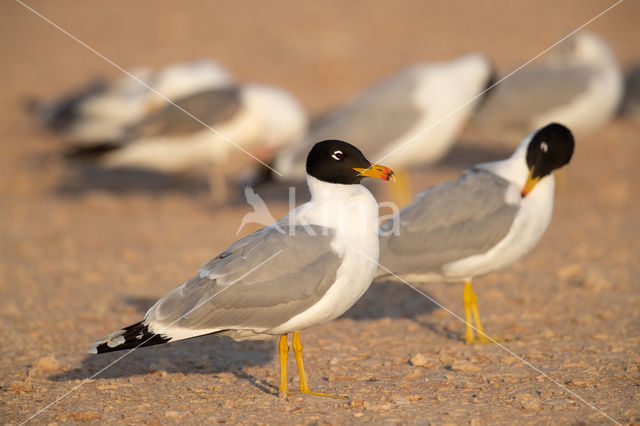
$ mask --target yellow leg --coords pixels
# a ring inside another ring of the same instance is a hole
[[[471,306],[472,313],[474,318],[477,330],[478,340],[481,343],[490,343],[491,341],[485,333],[483,327],[481,323],[477,306],[477,298],[471,289],[473,296],[473,302]],[[471,284],[469,283],[469,284],[471,288]]]
[[[394,174],[395,174],[396,178],[396,183],[388,187],[390,191],[392,201],[396,203],[400,208],[404,207],[412,201],[412,193],[410,184],[408,174],[405,170],[396,170]]]
[[[306,375],[303,364],[302,355],[303,346],[300,340],[300,336],[299,332],[293,332],[292,346],[299,374],[300,384],[300,391],[303,393],[326,397],[334,398],[339,399],[348,399],[347,397],[322,393],[311,391],[308,384]]]
[[[465,335],[465,342],[469,344],[476,343],[489,343],[492,341],[485,333],[480,318],[477,306],[477,297],[473,291],[471,282],[465,281],[463,293],[463,300],[465,311],[466,328]],[[471,326],[472,317],[475,325],[477,333],[474,333],[474,330]],[[474,335],[477,334],[477,341]],[[493,340],[502,340],[493,338]]]
[[[279,343],[280,364],[281,374],[281,379],[280,383],[279,394],[283,393],[288,396],[289,394],[287,384],[287,371],[286,373],[287,365],[287,358],[289,347],[287,341],[287,334],[283,334],[280,338]]]
[[[474,329],[471,327],[472,317],[471,313],[472,311],[472,307],[476,299],[476,297],[473,292],[471,283],[469,281],[465,281],[463,293],[463,301],[465,313],[466,328],[465,333],[465,343],[470,344],[475,343]]]

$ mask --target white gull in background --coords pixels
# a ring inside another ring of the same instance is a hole
[[[191,62],[174,64],[159,69],[143,68],[136,69],[131,72],[139,81],[127,75],[110,84],[103,81],[94,82],[87,87],[74,93],[63,96],[59,99],[34,105],[33,107],[37,115],[46,126],[61,133],[69,142],[77,144],[92,144],[119,137],[123,129],[147,115],[164,107],[167,101],[150,89],[150,87],[169,99],[174,100],[205,90],[225,86],[233,82],[230,73],[218,63],[208,60],[200,60]]]
[[[170,173],[184,173],[205,166],[210,174],[210,188],[216,201],[221,202],[227,199],[226,177],[238,173],[259,160],[268,163],[278,148],[300,138],[304,134],[307,124],[306,113],[296,99],[286,91],[277,87],[255,84],[246,84],[202,91],[176,101],[123,129],[116,139],[97,144],[74,147],[69,154],[71,158],[88,160],[107,168],[135,168]],[[185,111],[197,118],[190,117]]]
[[[303,179],[305,170],[300,163],[314,141],[333,138],[348,140],[367,151],[372,158],[383,159],[395,170],[436,162],[446,154],[473,111],[477,101],[468,102],[487,87],[491,77],[492,69],[490,62],[481,54],[469,54],[448,62],[430,62],[413,65],[367,89],[350,102],[312,124],[310,131],[298,144],[284,149],[277,155],[274,165],[275,169],[282,173],[284,179]],[[396,170],[399,180],[402,173]]]
[[[502,269],[525,255],[535,247],[549,224],[553,208],[554,178],[551,173],[569,162],[574,151],[574,139],[568,128],[558,124],[550,124],[532,133],[524,139],[511,157],[506,160],[477,165],[464,173],[459,179],[434,186],[416,195],[413,202],[401,210],[398,217],[389,220],[381,225],[380,266],[377,277],[396,278],[390,272],[404,279],[414,282],[443,281],[465,281],[463,299],[467,324],[465,338],[467,343],[477,342],[470,324],[473,318],[479,331],[477,340],[484,343],[488,340],[481,325],[471,279],[477,276]]]
[[[516,72],[487,93],[487,97],[472,124],[473,129],[482,137],[509,144],[536,129],[550,122],[560,122],[571,128],[576,137],[583,137],[607,125],[615,115],[623,94],[623,77],[611,47],[602,38],[587,32],[581,32],[563,42],[552,51],[547,61],[539,65],[530,65]]]
[[[378,210],[374,197],[360,182],[366,175],[386,180],[393,179],[393,172],[385,167],[371,164],[356,147],[341,141],[324,141],[316,144],[310,152],[306,162],[311,200],[293,210],[276,224],[257,231],[231,245],[228,249],[202,266],[195,277],[185,282],[160,300],[147,312],[143,320],[98,340],[91,349],[90,353],[100,353],[165,343],[209,334],[228,335],[238,340],[280,337],[279,346],[281,373],[280,392],[288,394],[286,364],[289,348],[286,336],[293,332],[292,345],[299,373],[301,392],[324,396],[328,395],[310,391],[303,365],[299,331],[313,325],[325,323],[339,317],[357,301],[368,288],[374,276],[379,250],[377,230]]]

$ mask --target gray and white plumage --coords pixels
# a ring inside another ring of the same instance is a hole
[[[201,267],[197,276],[186,282],[158,301],[146,314],[144,321],[154,326],[150,329],[172,336],[172,340],[216,332],[233,336],[237,339],[248,338],[264,338],[270,331],[309,308],[324,296],[335,280],[336,272],[342,261],[341,257],[331,249],[331,242],[335,237],[334,233],[317,226],[311,228],[318,235],[310,236],[302,226],[292,227],[280,223],[281,232],[272,227],[265,228],[238,241],[217,257]],[[205,302],[215,297],[210,304]],[[267,261],[263,268],[258,266]],[[200,303],[204,304],[193,311]],[[244,275],[255,268],[254,272]]]
[[[83,89],[50,102],[37,103],[34,107],[35,112],[46,126],[61,133],[71,144],[93,144],[120,137],[123,129],[166,105],[166,100],[156,92],[171,100],[179,99],[200,91],[225,86],[233,82],[230,73],[218,63],[208,60],[199,60],[185,63],[172,64],[158,69],[140,68],[133,70],[132,74],[136,79],[126,76],[112,83],[100,81],[92,84]]]
[[[485,57],[479,54],[469,54],[448,62],[421,63],[411,66],[367,89],[351,101],[314,123],[304,139],[293,146],[284,148],[276,157],[275,168],[283,174],[285,179],[302,179],[305,174],[300,162],[314,141],[333,138],[349,140],[366,150],[373,158],[382,159],[394,168],[437,162],[446,153],[472,112],[477,101],[471,102],[452,114],[452,112],[477,95],[485,88],[491,76],[491,65]]]
[[[561,122],[568,126],[578,137],[587,135],[608,124],[615,115],[623,93],[623,78],[612,49],[602,38],[587,32],[581,32],[559,45],[551,54],[547,61],[539,65],[530,65],[514,73],[488,92],[486,99],[472,123],[473,127],[481,136],[497,141],[509,143],[550,122]]]
[[[505,179],[481,168],[475,168],[466,172],[457,180],[437,185],[417,195],[412,203],[403,209],[400,218],[398,237],[390,236],[381,238],[382,250],[381,264],[395,271],[410,271],[415,275],[436,273],[444,270],[445,265],[470,256],[485,253],[505,237],[511,227],[519,209],[518,203],[504,202],[511,184]],[[393,231],[393,220],[382,224],[381,230],[383,234]]]
[[[380,228],[380,264],[384,267],[378,270],[378,276],[390,275],[387,269],[399,276],[420,281],[467,281],[476,276],[503,268],[527,254],[537,243],[544,233],[550,221],[553,208],[554,178],[550,171],[568,162],[573,152],[573,137],[565,127],[553,124],[531,134],[524,139],[511,157],[505,160],[478,165],[464,173],[459,179],[432,187],[417,195],[412,203],[401,210],[397,218],[386,221]],[[544,151],[536,158],[545,158],[548,150],[554,158],[546,164],[532,162],[538,148],[532,144],[538,144]],[[545,174],[531,188],[527,186],[536,167]],[[555,146],[550,145],[555,138]]]

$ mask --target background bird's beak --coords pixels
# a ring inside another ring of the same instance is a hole
[[[396,183],[396,178],[393,171],[387,167],[380,165],[375,164],[371,164],[370,168],[352,168],[363,176],[379,178],[383,180],[389,180]]]
[[[533,178],[534,167],[532,166],[526,182],[521,192],[521,195],[523,198],[529,194],[529,193],[534,187],[540,179],[540,176]]]

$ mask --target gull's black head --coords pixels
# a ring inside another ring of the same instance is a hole
[[[373,164],[367,160],[361,151],[354,146],[346,142],[338,140],[325,140],[314,145],[307,156],[306,167],[307,174],[325,182],[341,184],[359,184],[363,178],[368,176],[380,178],[384,180],[396,180],[392,171],[386,167]]]
[[[556,123],[552,123],[542,128],[535,133],[528,146],[526,159],[528,168],[533,168],[532,177],[543,177],[549,174],[554,170],[562,167],[570,162],[574,149],[574,139],[570,130],[564,126]]]
[[[538,130],[533,136],[528,145],[526,158],[529,175],[528,179],[522,191],[522,195],[526,196],[540,179],[548,175],[556,169],[560,168],[569,163],[574,151],[574,139],[570,130],[566,127],[556,123],[552,123]]]

